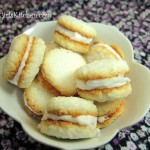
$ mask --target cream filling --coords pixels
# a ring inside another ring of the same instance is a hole
[[[64,35],[68,37],[73,40],[87,44],[90,44],[92,42],[92,38],[88,38],[83,36],[80,34],[79,33],[68,30],[58,25],[56,29],[55,30]]]
[[[97,120],[99,123],[103,123],[105,121],[109,119],[108,115],[103,115],[105,116],[98,117]]]
[[[18,85],[18,81],[21,75],[22,71],[25,66],[25,63],[28,57],[32,43],[33,39],[33,37],[29,37],[29,40],[24,54],[21,62],[19,68],[17,72],[12,80],[9,80],[9,82],[11,82],[13,84]]]
[[[40,113],[38,113],[32,109],[31,108],[28,104],[24,95],[23,94],[24,99],[24,103],[27,108],[32,112],[37,115],[43,115]]]
[[[109,78],[104,79],[90,80],[86,81],[78,80],[77,81],[76,87],[83,90],[89,90],[98,89],[109,88],[118,87],[130,82],[130,79],[128,77],[124,77],[124,75],[118,75],[120,76]]]
[[[55,114],[51,114],[45,113],[42,118],[42,120],[46,120],[49,119],[58,121],[59,120],[66,121],[79,124],[80,125],[85,125],[91,128],[95,128],[97,124],[97,117],[88,115],[81,115],[77,117],[74,117],[70,115],[64,115],[60,116]]]
[[[94,45],[98,46],[102,46],[106,48],[108,50],[115,55],[118,60],[122,60],[122,59],[118,53],[110,46],[106,44],[100,43]]]

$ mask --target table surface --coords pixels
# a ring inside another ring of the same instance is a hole
[[[8,53],[11,40],[17,35],[21,33],[26,28],[37,22],[55,20],[61,14],[66,14],[71,15],[88,22],[97,22],[114,25],[126,35],[132,43],[134,50],[134,58],[140,63],[144,65],[150,69],[150,16],[150,1],[148,0],[127,1],[111,0],[106,1],[92,0],[82,0],[78,1],[64,0],[59,1],[55,0],[47,1],[43,2],[39,0],[31,0],[29,4],[27,1],[21,0],[17,3],[13,0],[9,0],[7,4],[5,0],[1,0],[0,3],[0,59]],[[150,149],[150,109],[145,116],[136,124],[132,126],[122,130],[108,143],[102,146],[97,148],[98,149],[108,150],[117,149],[125,150],[126,149],[139,149],[143,150]],[[1,108],[0,111],[0,149],[9,150],[17,149],[22,150],[29,149],[44,150],[51,148],[47,146],[39,143],[27,135],[23,130],[20,124],[7,115]],[[45,13],[49,15],[42,17],[32,17],[32,18],[20,16],[19,18],[19,13],[25,14],[26,13]],[[10,18],[11,16],[8,17],[8,15],[13,13],[15,18]]]

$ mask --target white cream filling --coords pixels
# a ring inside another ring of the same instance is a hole
[[[21,75],[22,71],[25,66],[25,63],[28,57],[32,43],[33,39],[33,37],[29,37],[29,40],[24,54],[21,62],[19,68],[17,72],[12,80],[9,80],[9,82],[11,82],[13,84],[18,85],[18,81]]]
[[[124,77],[124,75],[118,75],[120,76],[109,78],[104,79],[90,80],[86,81],[86,82],[81,80],[77,80],[77,82],[76,87],[83,90],[89,90],[98,89],[109,88],[118,87],[124,85],[125,85],[125,84],[130,82],[130,79],[128,77]]]
[[[90,44],[92,42],[92,38],[88,38],[83,36],[80,34],[79,33],[68,30],[58,25],[56,29],[55,30],[64,35],[68,37],[73,40],[87,44]]]
[[[118,60],[122,60],[122,59],[118,53],[110,46],[106,44],[102,43],[94,44],[97,46],[102,46],[106,48],[108,50],[115,55]]]
[[[45,113],[42,118],[42,120],[46,120],[49,119],[58,121],[59,120],[66,121],[79,124],[80,125],[85,125],[91,128],[95,128],[97,124],[97,117],[88,115],[81,115],[77,117],[74,117],[70,115],[64,115],[60,116],[55,114],[51,114]]]
[[[43,115],[40,113],[38,113],[32,109],[31,108],[28,104],[24,95],[23,94],[24,102],[25,106],[32,112],[37,115]]]
[[[103,115],[105,116],[98,117],[97,120],[99,123],[102,123],[108,119],[109,119],[108,115]]]

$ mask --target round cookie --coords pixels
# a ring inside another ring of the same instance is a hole
[[[82,97],[86,99],[97,101],[101,102],[108,101],[125,98],[126,97],[130,94],[132,90],[129,77],[124,76],[129,72],[129,68],[126,62],[122,60],[108,59],[104,59],[102,60],[96,60],[91,63],[88,64],[83,66],[76,70],[77,85],[76,83],[76,85],[78,94]]]
[[[91,43],[96,36],[96,31],[90,24],[78,19],[71,16],[65,15],[63,15],[58,18],[57,23],[58,24],[54,32],[54,36],[57,43],[61,46],[70,50],[81,53],[86,53],[89,49],[89,47]]]
[[[46,109],[47,103],[47,101],[51,99],[51,98],[55,96],[59,96],[61,94],[57,91],[48,83],[42,78],[41,73],[37,75],[39,76],[32,82],[32,83],[29,87],[25,89],[24,94],[24,98],[25,108],[28,114],[34,117],[34,118],[41,119]]]
[[[83,65],[85,65],[85,61],[83,57],[79,54],[72,51],[61,48],[57,48],[59,49],[54,49],[46,53],[43,63],[41,67],[41,71],[43,75],[44,79],[57,89],[62,95],[68,96],[72,96],[76,94],[77,93],[76,91],[75,78],[74,73],[76,70],[77,69]]]
[[[109,125],[110,124],[124,112],[125,108],[125,100],[123,99],[124,100],[120,99],[122,100],[109,101],[100,103],[99,102],[95,102],[96,107],[97,105],[98,113],[97,125],[99,128],[103,128]]]
[[[99,133],[99,129],[97,127],[97,109],[93,102],[77,97],[68,97],[58,96],[60,97],[55,97],[51,99],[48,103],[47,107],[47,111],[44,115],[42,119],[40,124],[38,126],[39,130],[44,134],[48,135],[49,136],[53,136],[58,138],[67,139],[75,139],[90,138],[94,137]]]
[[[10,47],[9,52],[6,57],[3,69],[3,75],[5,79],[21,88],[27,88],[31,83],[34,79],[39,70],[39,68],[42,62],[44,56],[45,48],[45,43],[42,39],[35,37],[31,37],[25,34],[21,34],[13,39]]]
[[[85,53],[85,57],[88,63],[93,62],[95,60],[110,59],[114,59],[119,60],[124,59],[124,56],[121,50],[115,45],[110,45],[106,44],[101,41],[95,41],[93,45],[90,48],[90,49],[86,55]]]

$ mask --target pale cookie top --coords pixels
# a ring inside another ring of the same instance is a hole
[[[47,109],[48,113],[53,113],[59,115],[70,115],[74,116],[85,115],[91,115],[96,116],[97,114],[97,109],[95,105],[94,105],[92,101],[89,101],[82,98],[76,97],[71,97],[57,96],[59,97],[55,97],[50,100],[47,105],[48,106]]]
[[[76,70],[77,69],[83,65],[85,65],[85,61],[83,57],[79,54],[69,50],[61,48],[57,48],[59,49],[54,49],[50,51],[47,53],[46,54],[41,67],[41,72],[42,70],[43,75],[47,81],[59,91],[62,95],[71,96],[75,94],[76,94],[75,78],[74,73]]]
[[[129,72],[129,68],[127,63],[125,61],[121,60],[108,59],[105,59],[101,60],[96,60],[91,63],[88,64],[83,66],[76,70],[76,74],[75,72],[77,78],[81,80],[90,80],[99,79],[115,77],[119,75],[123,75],[128,73]]]

